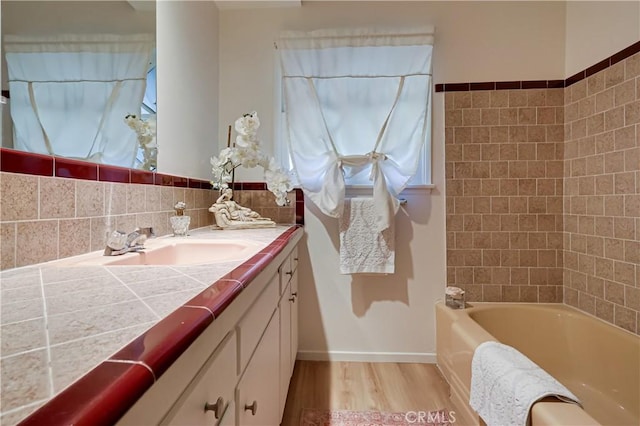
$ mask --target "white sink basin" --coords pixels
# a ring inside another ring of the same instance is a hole
[[[104,256],[98,252],[69,259],[63,264],[70,265],[102,265],[106,266],[117,265],[190,265],[227,262],[247,259],[260,250],[263,245],[252,241],[244,240],[203,239],[183,240],[171,239],[157,239],[147,240],[144,251],[127,253],[116,256]]]

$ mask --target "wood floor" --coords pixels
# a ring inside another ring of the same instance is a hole
[[[388,411],[394,412],[451,410],[455,409],[449,399],[449,387],[434,364],[333,362],[315,361],[296,361],[295,367],[289,390],[282,422],[282,426],[298,426],[303,408]]]

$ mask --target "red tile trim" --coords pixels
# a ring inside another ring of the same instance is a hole
[[[169,186],[173,186],[173,176],[158,173],[154,173],[154,184],[156,185]]]
[[[173,185],[176,187],[187,187],[188,185],[188,178],[180,177],[175,177],[174,175],[173,180]]]
[[[481,82],[479,83],[470,83],[470,90],[495,90],[495,82]]]
[[[216,319],[220,315],[240,293],[243,289],[243,285],[239,282],[218,280],[218,281],[190,300],[185,304],[186,306],[201,307],[205,308],[211,311]]]
[[[435,85],[435,92],[442,92],[468,91],[477,90],[494,90],[494,89],[489,89],[490,85],[495,85],[496,90],[532,89],[543,88],[560,88],[567,87],[615,64],[639,52],[640,52],[640,40],[630,46],[591,66],[563,80],[543,80],[521,81],[472,83],[440,83]]]
[[[547,88],[564,88],[565,86],[565,81],[563,80],[549,80],[547,81],[548,85]]]
[[[611,65],[621,61],[639,52],[640,52],[640,40],[630,46],[616,53],[610,57],[611,61]]]
[[[98,180],[103,181],[110,182],[127,183],[131,183],[131,169],[113,166],[107,165],[98,165]]]
[[[536,80],[534,81],[522,81],[521,84],[522,89],[530,89],[547,88],[548,86],[548,81],[546,80]]]
[[[116,363],[107,361],[102,363],[81,378],[21,422],[21,426],[60,425],[80,425],[105,426],[115,424],[154,382],[153,374],[144,366],[127,363]]]
[[[98,180],[98,164],[58,157],[55,157],[54,162],[54,172],[56,177],[72,178],[86,180]]]
[[[201,185],[200,186],[200,181],[197,179],[193,179],[189,178],[188,181],[188,186],[189,188],[200,189]]]
[[[573,84],[585,78],[586,74],[586,73],[583,69],[583,71],[577,73],[569,77],[565,80],[565,87],[568,87]]]
[[[258,191],[263,190],[267,190],[267,186],[266,183],[262,182],[243,182],[242,185],[242,190],[256,190]]]
[[[505,90],[520,89],[521,87],[521,82],[519,81],[504,81],[500,82],[496,82],[496,90]]]
[[[131,172],[131,183],[153,185],[155,180],[154,173],[147,171],[140,170],[136,170],[132,169]]]
[[[151,368],[157,378],[161,376],[168,368],[196,339],[213,321],[213,316],[207,310],[180,307],[122,349],[112,356],[109,360],[137,361],[142,362]]]
[[[0,148],[0,170],[4,172],[19,173],[44,176],[53,176],[53,157],[46,155],[31,153],[4,148]]]
[[[607,68],[611,65],[611,58],[604,59],[606,60],[601,61],[585,70],[585,77],[588,77],[594,74]]]

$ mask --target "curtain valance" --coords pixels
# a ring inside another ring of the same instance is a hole
[[[340,218],[344,203],[346,178],[366,173],[373,182],[373,196],[376,202],[379,231],[387,229],[398,207],[397,198],[415,172],[418,164],[419,153],[427,138],[427,125],[431,88],[431,63],[433,36],[433,28],[422,28],[416,31],[392,32],[380,32],[367,29],[347,30],[324,30],[307,33],[291,32],[283,33],[277,44],[281,58],[288,140],[293,164],[304,192],[326,215]]]

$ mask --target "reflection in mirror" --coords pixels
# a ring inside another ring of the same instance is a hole
[[[133,6],[141,3],[123,1],[101,2],[42,2],[2,1],[3,63],[3,91],[9,89],[11,132],[3,128],[3,146],[31,152],[60,156],[107,164],[155,170],[157,156],[155,126],[155,63],[154,46],[155,18],[153,13],[137,11]],[[5,114],[3,127],[8,125]]]

